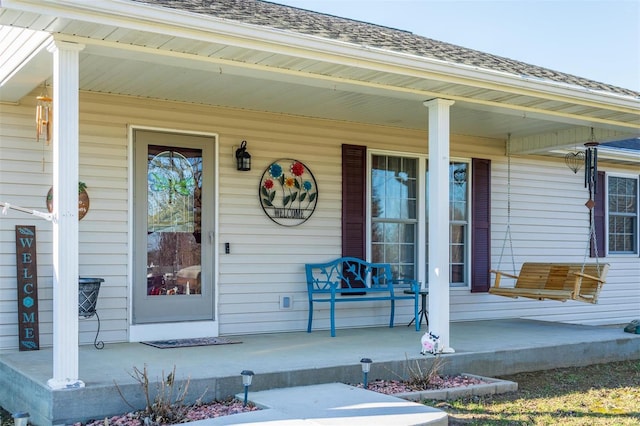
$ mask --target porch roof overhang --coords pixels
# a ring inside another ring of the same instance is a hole
[[[562,155],[568,150],[591,139],[591,127],[598,142],[640,137],[640,97],[529,77],[265,26],[137,2],[118,0],[87,2],[79,0],[0,0],[0,102],[17,102],[52,75],[52,57],[47,48],[53,38],[85,45],[80,57],[80,90],[306,116],[425,130],[427,122],[423,101],[434,98],[444,98],[456,101],[451,110],[451,131],[455,134],[505,140],[510,134],[512,154]],[[610,156],[612,161],[640,163],[640,154],[626,152]]]

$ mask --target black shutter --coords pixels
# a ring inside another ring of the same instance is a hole
[[[472,161],[472,186],[471,190],[472,196],[472,241],[471,260],[472,264],[471,273],[471,292],[488,292],[490,285],[490,264],[491,254],[490,250],[491,236],[490,228],[491,218],[491,204],[490,200],[491,190],[491,161],[484,159],[474,159]]]
[[[348,256],[365,259],[366,223],[366,146],[361,146],[342,144],[342,256]]]
[[[596,193],[594,195],[595,206],[592,211],[593,215],[592,220],[594,220],[598,257],[606,257],[605,248],[605,240],[607,233],[605,212],[606,200],[605,187],[606,189],[606,177],[605,172],[599,171],[597,175]],[[590,234],[590,257],[595,258],[596,256],[596,252],[593,239]]]
[[[365,259],[366,249],[365,245],[366,239],[366,146],[361,146],[342,144],[342,256],[347,256]],[[364,283],[354,282],[351,287],[364,287]],[[357,292],[349,295],[362,295],[367,293]],[[342,287],[349,287],[346,283],[342,283]],[[348,277],[348,273],[342,272]],[[357,272],[362,274],[362,270]]]

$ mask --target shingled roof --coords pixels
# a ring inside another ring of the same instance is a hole
[[[435,40],[406,31],[354,20],[259,0],[133,0],[138,2],[231,20],[249,24],[279,29],[372,47],[491,70],[498,71],[518,76],[546,80],[615,94],[640,98],[640,92],[634,91],[511,59]]]

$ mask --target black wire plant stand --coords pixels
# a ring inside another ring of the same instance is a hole
[[[78,301],[79,317],[84,319],[88,319],[95,316],[98,322],[98,326],[94,340],[94,347],[97,349],[104,349],[104,341],[98,341],[98,337],[100,330],[100,319],[96,309],[97,300],[101,284],[105,280],[101,278],[97,278],[79,277],[79,299]]]

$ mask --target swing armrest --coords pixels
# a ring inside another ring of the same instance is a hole
[[[509,277],[514,279],[518,279],[518,276],[504,272],[496,270],[492,270],[488,271],[491,273],[495,273],[496,277],[494,281],[494,288],[499,288],[500,286],[501,276],[505,275],[503,276]]]
[[[520,278],[518,277],[520,276],[496,270],[491,269],[493,270],[490,270],[490,273],[495,273],[497,281],[499,282],[499,277],[501,276],[505,276],[511,278],[516,279]],[[499,287],[499,285],[500,284],[496,283],[495,287]]]
[[[605,280],[594,276],[578,272],[570,272],[575,276],[574,291],[574,297],[581,297],[581,291],[582,279],[586,279],[598,282],[596,283],[596,288],[591,291],[595,294],[597,294],[601,287],[605,282]]]
[[[597,281],[601,283],[605,283],[606,281],[605,279],[590,275],[578,272],[573,272],[571,273],[577,277],[579,277],[586,278],[592,280]]]

